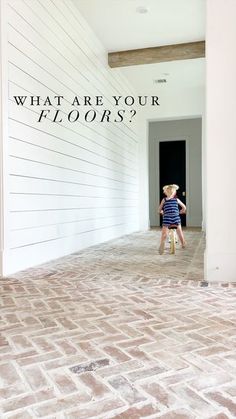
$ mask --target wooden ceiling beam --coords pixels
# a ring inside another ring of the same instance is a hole
[[[108,54],[108,63],[111,68],[128,66],[157,63],[171,61],[192,59],[205,57],[205,41],[196,42],[177,44],[147,48],[131,50],[124,51],[114,52]]]

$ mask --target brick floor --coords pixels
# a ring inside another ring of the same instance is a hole
[[[236,283],[226,284],[223,277],[220,284],[208,284],[203,282],[203,252],[204,240],[200,231],[186,231],[188,246],[186,250],[178,249],[176,255],[170,255],[167,248],[163,256],[158,255],[159,230],[145,233],[138,233],[88,249],[42,266],[25,271],[1,280],[0,357],[0,418],[58,418],[79,419],[96,417],[101,419],[122,418],[126,419],[147,418],[179,419],[196,418],[223,419],[236,417],[236,356],[235,352],[236,334]]]

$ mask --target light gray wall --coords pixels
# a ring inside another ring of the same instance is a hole
[[[196,118],[192,119],[172,120],[149,122],[149,172],[150,226],[159,226],[159,216],[156,211],[162,196],[159,189],[159,142],[166,140],[186,140],[186,192],[187,214],[187,226],[202,226],[202,190],[201,147],[202,123],[201,118]]]

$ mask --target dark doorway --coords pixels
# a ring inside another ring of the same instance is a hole
[[[161,200],[164,196],[162,190],[163,186],[169,184],[175,184],[179,185],[179,189],[177,193],[178,198],[185,204],[186,202],[186,142],[183,140],[179,141],[161,141],[159,144],[159,157],[160,179],[160,196]],[[186,226],[186,215],[181,215],[181,222],[183,226]],[[160,220],[160,226],[162,221]]]

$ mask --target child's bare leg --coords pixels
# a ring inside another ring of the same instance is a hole
[[[159,253],[162,254],[163,254],[165,246],[165,242],[167,237],[168,227],[164,226],[162,228],[161,240],[159,248]]]
[[[185,247],[186,245],[185,239],[183,233],[181,226],[182,225],[178,225],[177,229],[177,233],[181,243],[182,247]]]

